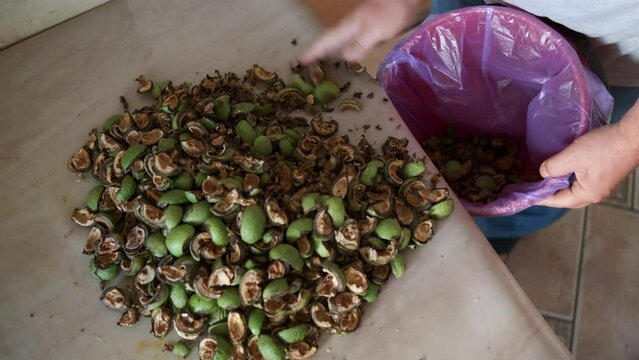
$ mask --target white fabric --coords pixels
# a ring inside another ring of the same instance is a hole
[[[486,3],[505,3],[519,8],[540,17],[546,17],[573,30],[586,35],[590,38],[595,50],[598,54],[604,67],[608,81],[611,85],[626,86],[639,86],[639,0],[496,0],[485,0]]]

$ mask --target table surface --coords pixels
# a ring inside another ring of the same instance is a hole
[[[14,43],[27,38],[39,32],[47,29],[104,3],[109,0],[4,0],[0,2],[0,49],[7,47]]]
[[[11,359],[159,359],[172,356],[161,351],[165,341],[152,338],[147,318],[131,328],[116,327],[119,315],[99,303],[100,285],[87,271],[88,258],[80,253],[88,231],[73,224],[69,219],[74,207],[82,207],[87,192],[96,182],[91,178],[80,179],[66,170],[66,162],[90,130],[120,108],[118,97],[124,95],[133,107],[142,104],[142,97],[136,94],[133,79],[143,72],[148,78],[195,82],[215,69],[242,72],[255,62],[287,76],[291,62],[320,30],[320,24],[300,0],[241,1],[181,0],[131,1],[115,0],[0,52],[0,167],[0,343],[3,357]],[[569,353],[557,339],[461,206],[452,217],[438,224],[433,241],[409,255],[407,273],[401,280],[391,279],[375,304],[366,307],[360,330],[347,336],[326,335],[316,359],[570,359]],[[383,89],[363,75],[352,80],[352,91],[375,92],[375,98],[365,102],[363,111],[354,115],[333,113],[344,129],[351,127],[353,140],[365,131],[370,139],[379,141],[390,134],[410,138],[412,150],[423,156],[423,152],[389,103],[382,103]],[[383,131],[373,130],[376,124],[382,124]],[[374,125],[370,130],[363,130],[363,124]],[[290,43],[294,37],[299,41],[296,47]]]

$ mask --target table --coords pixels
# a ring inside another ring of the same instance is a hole
[[[119,316],[99,303],[100,286],[87,271],[88,258],[80,253],[88,231],[73,224],[69,219],[74,207],[82,207],[87,192],[95,183],[93,179],[80,179],[66,170],[66,162],[91,129],[120,108],[118,97],[124,94],[133,108],[141,103],[142,96],[136,94],[133,79],[142,73],[151,78],[194,82],[215,69],[242,72],[256,62],[268,69],[287,74],[289,65],[320,30],[320,24],[300,0],[238,0],[232,1],[180,0],[132,1],[115,0],[0,52],[0,184],[0,348],[4,359],[150,359],[173,358],[162,351],[164,341],[151,338],[149,321],[145,319],[129,330],[115,325]],[[439,224],[435,238],[408,258],[407,274],[400,280],[390,280],[377,302],[367,308],[359,331],[347,336],[328,336],[316,359],[564,359],[570,356],[488,244],[468,214],[460,206],[453,216]],[[360,75],[350,88],[377,95],[365,104],[364,111],[352,116],[335,113],[344,128],[353,128],[352,139],[357,139],[365,124],[382,124],[383,131],[367,130],[367,136],[376,141],[390,134],[409,137],[413,151],[424,154],[389,103],[382,103],[383,90],[371,80]],[[299,41],[297,47],[290,44],[293,37]]]

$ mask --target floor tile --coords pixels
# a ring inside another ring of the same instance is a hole
[[[609,197],[605,202],[606,203],[627,208],[631,208],[633,200],[632,198],[633,196],[632,192],[634,176],[631,174],[611,193]]]
[[[585,211],[581,209],[572,211],[550,227],[528,237],[521,239],[515,246],[506,260],[506,264],[526,293],[540,311],[571,317],[573,312],[579,253]]]
[[[639,214],[616,208],[599,205],[590,207],[588,214],[586,235],[584,241],[584,258],[579,297],[579,303],[576,324],[576,352],[578,360],[603,359],[639,359],[639,235]]]
[[[546,321],[565,346],[570,350],[572,335],[572,329],[573,327],[571,322],[569,321],[553,318],[548,316],[544,316]]]

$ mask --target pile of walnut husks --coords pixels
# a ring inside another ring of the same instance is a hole
[[[200,359],[305,359],[315,355],[321,330],[337,333],[355,332],[360,323],[362,302],[373,302],[391,273],[400,278],[405,271],[405,252],[430,241],[435,220],[448,216],[454,208],[448,191],[423,181],[424,163],[407,155],[407,140],[389,137],[379,152],[363,139],[357,146],[338,133],[338,122],[321,117],[333,100],[341,111],[361,109],[358,99],[337,100],[340,90],[317,65],[293,74],[288,82],[256,65],[241,78],[231,73],[208,76],[194,86],[151,81],[139,76],[139,92],[149,94],[153,104],[107,118],[102,128],[91,131],[85,145],[74,154],[68,165],[73,172],[90,172],[101,183],[89,192],[85,208],[76,210],[72,220],[91,229],[83,252],[91,256],[90,269],[97,278],[107,283],[100,300],[108,307],[122,313],[118,325],[133,326],[141,316],[150,318],[153,336],[163,337],[173,329],[182,340],[166,347],[184,358],[195,345]]]

